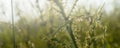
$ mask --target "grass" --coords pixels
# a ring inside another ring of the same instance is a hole
[[[50,6],[48,6],[48,9],[41,11],[41,10],[38,3],[39,0],[36,0],[36,5],[38,6],[34,6],[32,3],[31,5],[35,7],[32,7],[37,9],[34,9],[39,11],[36,11],[40,13],[40,15],[37,15],[41,18],[36,18],[36,19],[29,22],[26,19],[28,18],[24,18],[20,16],[20,20],[16,23],[14,25],[14,21],[12,20],[13,22],[13,24],[11,26],[10,23],[5,23],[7,24],[1,23],[2,32],[1,30],[0,35],[0,47],[3,48],[36,48],[108,48],[112,47],[108,44],[108,40],[107,36],[109,29],[107,24],[108,24],[103,17],[104,13],[102,10],[104,6],[104,4],[97,9],[92,10],[88,11],[86,9],[77,6],[77,1],[79,0],[75,0],[75,1],[72,6],[70,12],[65,12],[66,9],[64,7],[61,0],[52,0],[48,2],[50,2]],[[14,32],[13,36],[12,37],[15,38],[11,40],[11,33],[10,30],[12,29],[8,29],[12,26],[13,27],[12,30],[13,28],[12,32]],[[20,14],[23,12],[19,12]],[[8,26],[6,25],[10,25],[10,27]],[[13,19],[15,18],[11,18]]]

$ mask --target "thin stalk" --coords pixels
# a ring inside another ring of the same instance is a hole
[[[75,0],[75,1],[68,15],[69,16],[71,16],[71,14],[73,11],[73,10],[77,4],[77,1],[79,0]]]
[[[14,18],[13,7],[13,0],[11,0],[11,10],[12,22],[12,31],[10,32],[14,33],[12,35],[13,44],[13,48],[16,48],[15,36],[14,25]]]
[[[72,20],[66,27],[66,28],[70,35],[74,44],[75,48],[78,48],[77,44],[75,40],[76,40],[74,35],[73,32],[71,25],[72,25]]]
[[[66,24],[66,29],[70,36],[72,40],[75,47],[76,48],[78,48],[77,44],[75,40],[76,40],[74,35],[73,32],[71,25],[72,27],[71,23],[72,25],[72,20],[70,23],[69,22],[67,26]],[[66,23],[67,20],[68,21],[69,21],[68,18],[65,13],[63,7],[59,1],[58,0],[54,0],[54,1],[56,4],[57,6],[58,4],[59,9],[60,7],[61,13],[62,15]]]
[[[105,39],[106,41],[105,37],[106,38],[107,27],[105,25],[104,30],[104,43],[103,48],[106,48],[106,44]]]

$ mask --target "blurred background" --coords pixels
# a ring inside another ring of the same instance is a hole
[[[0,48],[120,48],[120,26],[120,0],[0,0]]]

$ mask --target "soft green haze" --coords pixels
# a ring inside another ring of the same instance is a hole
[[[118,0],[13,0],[13,6],[14,20],[12,20],[12,18],[11,13],[12,15],[11,9],[11,5],[10,0],[0,0],[0,48],[120,48],[120,8],[120,1]],[[11,21],[13,21],[12,23],[11,25]]]

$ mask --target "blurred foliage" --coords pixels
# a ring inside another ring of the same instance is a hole
[[[39,6],[35,6],[35,7],[37,11],[38,9],[40,14],[38,18],[34,19],[29,19],[25,17],[21,16],[19,14],[23,12],[18,12],[20,17],[20,19],[17,23],[16,21],[14,28],[15,28],[15,37],[16,47],[19,48],[74,48],[74,44],[72,39],[69,33],[70,33],[69,30],[67,30],[66,26],[70,25],[74,35],[75,41],[77,45],[78,48],[120,48],[120,29],[120,11],[119,7],[115,7],[115,9],[109,14],[105,14],[107,13],[103,10],[102,9],[104,5],[103,5],[97,9],[92,8],[90,9],[92,10],[88,11],[82,6],[77,6],[74,4],[73,3],[73,7],[70,12],[71,13],[69,13],[65,11],[61,1],[54,0],[50,0],[50,6],[47,7],[49,8],[44,11],[41,10]],[[11,29],[12,24],[4,22],[0,22],[0,48],[13,48],[13,42],[12,31],[11,33],[12,27]],[[36,2],[36,5],[38,5],[38,2]],[[67,19],[64,19],[64,15],[65,17]],[[77,1],[74,2],[77,3]],[[18,8],[17,10],[19,10]]]

